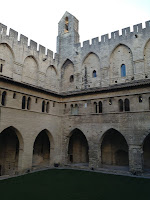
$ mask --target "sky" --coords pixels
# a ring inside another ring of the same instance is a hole
[[[130,26],[132,32],[134,24],[143,23],[143,27],[145,27],[145,21],[150,20],[150,0],[89,0],[38,0],[2,0],[0,4],[1,9],[0,12],[0,23],[4,24],[9,28],[16,30],[20,34],[22,34],[38,43],[55,52],[56,52],[56,38],[58,34],[58,23],[66,11],[74,15],[79,21],[79,27],[80,41],[81,43],[86,40],[90,40],[96,37],[102,38],[100,36],[108,33],[114,32],[118,29],[121,35],[121,29]]]

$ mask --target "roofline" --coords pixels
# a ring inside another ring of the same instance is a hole
[[[150,79],[145,80],[145,79],[140,80],[136,81],[131,81],[133,82],[119,84],[111,85],[107,87],[100,87],[102,88],[97,87],[93,88],[83,89],[79,91],[74,91],[62,92],[58,93],[48,89],[45,89],[41,87],[29,84],[24,82],[20,82],[16,81],[11,78],[1,75],[0,76],[0,81],[11,83],[22,87],[27,88],[51,95],[60,98],[64,98],[76,96],[83,96],[91,94],[96,94],[112,92],[124,90],[128,89],[132,89],[145,87],[149,87],[150,85]]]

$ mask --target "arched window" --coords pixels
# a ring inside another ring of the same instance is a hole
[[[69,26],[69,21],[67,16],[65,19],[65,32],[68,32],[69,31],[68,24]]]
[[[46,112],[49,113],[49,102],[47,102],[46,107]]]
[[[124,103],[125,111],[130,111],[130,104],[129,99],[125,99]]]
[[[125,77],[126,75],[126,68],[125,64],[122,64],[121,67],[121,77]]]
[[[27,102],[27,109],[30,110],[31,108],[31,99],[32,98],[28,97]]]
[[[4,106],[6,105],[6,94],[7,94],[5,90],[2,94],[1,104]]]
[[[73,104],[71,104],[71,114],[73,114]]]
[[[22,109],[25,109],[26,105],[26,97],[24,95],[22,98]]]
[[[119,106],[119,111],[122,112],[123,112],[123,100],[121,98],[118,102]]]
[[[13,95],[13,99],[16,99],[16,93],[14,91]]]
[[[142,95],[140,95],[139,98],[139,102],[140,104],[143,100]]]
[[[96,76],[97,78],[96,70],[94,70],[92,75],[94,79]]]
[[[43,101],[42,104],[42,112],[45,112],[45,101]]]
[[[75,104],[74,115],[78,115],[78,106],[79,105]]]
[[[94,112],[97,113],[97,102],[94,102]]]
[[[99,101],[99,113],[102,113],[102,103],[103,102]]]
[[[73,82],[74,80],[74,76],[72,74],[70,77],[70,82]]]
[[[4,71],[3,70],[3,64],[0,64],[0,72]]]

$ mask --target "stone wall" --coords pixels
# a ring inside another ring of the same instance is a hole
[[[150,21],[146,22],[146,28],[142,28],[141,24],[135,25],[132,33],[129,28],[122,29],[122,35],[119,35],[118,31],[111,34],[111,39],[106,35],[102,36],[100,43],[98,38],[93,38],[91,44],[87,41],[83,42],[83,48],[79,42],[78,25],[78,20],[67,11],[60,21],[57,40],[57,54],[53,57],[53,53],[49,49],[45,55],[45,47],[40,45],[37,51],[37,44],[32,40],[28,47],[28,40],[25,36],[21,35],[18,42],[18,33],[11,29],[8,36],[6,33],[6,26],[0,24],[0,95],[1,99],[0,110],[0,130],[1,136],[5,133],[8,137],[7,139],[8,148],[0,147],[0,172],[2,175],[7,174],[12,174],[28,170],[37,167],[44,167],[58,165],[83,164],[89,167],[99,168],[105,165],[115,166],[116,165],[123,165],[128,166],[131,172],[142,171],[144,167],[149,167],[149,157],[150,153],[148,149],[150,128],[150,82],[149,78],[150,56]],[[122,65],[126,65],[126,74],[122,77],[121,70]],[[8,135],[10,130],[14,135],[15,141]],[[1,137],[0,142],[2,144],[5,138]],[[111,137],[106,135],[111,132]]]

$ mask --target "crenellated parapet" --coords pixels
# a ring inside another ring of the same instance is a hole
[[[90,45],[90,40],[89,40],[83,41],[82,45],[81,43],[75,44],[75,47],[79,48],[80,46],[84,51],[84,49],[91,48],[91,46],[97,46],[110,45],[115,43],[113,42],[120,42],[126,40],[133,39],[131,38],[135,38],[139,35],[138,34],[144,35],[142,36],[149,35],[150,33],[150,20],[145,22],[146,26],[145,28],[142,27],[142,23],[134,25],[133,28],[133,32],[130,31],[130,27],[124,28],[122,29],[122,33],[123,34],[119,35],[119,30],[112,32],[111,31],[111,36],[109,39],[109,34],[102,35],[100,41],[99,37],[93,38],[91,40],[92,41]]]
[[[67,12],[66,12],[60,21],[58,26],[57,49],[57,54],[41,45],[39,45],[34,41],[23,35],[19,35],[15,30],[10,29],[7,36],[7,26],[0,24],[0,43],[8,45],[7,48],[8,54],[4,50],[5,46],[0,49],[0,53],[1,65],[4,65],[4,70],[3,75],[10,77],[17,81],[25,82],[31,84],[59,92],[64,91],[77,90],[98,87],[108,87],[109,85],[128,82],[141,79],[150,78],[150,62],[149,58],[150,44],[150,21],[147,21],[144,29],[141,23],[133,26],[133,31],[131,31],[129,27],[122,29],[122,33],[120,35],[118,30],[111,33],[109,38],[109,34],[102,35],[101,38],[97,37],[90,40],[85,41],[81,44],[79,41],[78,25],[78,21],[74,16]],[[121,74],[121,65],[125,65],[126,69],[126,73],[123,78]],[[62,67],[67,60],[71,62],[62,71]],[[8,60],[6,63],[6,55],[10,55]],[[65,83],[65,89],[62,83]]]
[[[50,59],[56,60],[58,59],[58,55],[57,54],[41,45],[40,44],[38,49],[38,44],[34,41],[33,40],[29,40],[28,37],[25,36],[21,34],[19,36],[18,32],[10,28],[9,30],[9,34],[7,36],[7,26],[1,23],[0,24],[0,34],[1,38],[8,38],[6,39],[12,41],[16,44],[26,46],[29,50],[33,50],[37,53],[45,56]],[[20,40],[17,39],[20,38]],[[28,45],[29,43],[29,47]]]
[[[53,90],[58,92],[58,85],[59,75],[57,65],[58,67],[58,61],[59,57],[58,54],[48,49],[41,45],[38,45],[35,41],[31,40],[30,40],[25,36],[21,34],[19,36],[18,32],[10,28],[9,30],[9,34],[7,36],[8,28],[4,24],[0,24],[0,42],[1,46],[0,51],[0,57],[2,61],[1,65],[3,65],[3,70],[2,75],[7,76],[14,79],[15,80],[20,82],[24,82],[38,86],[48,89]],[[52,71],[51,73],[49,72]],[[51,80],[53,81],[48,81]],[[52,84],[50,83],[53,82]]]

